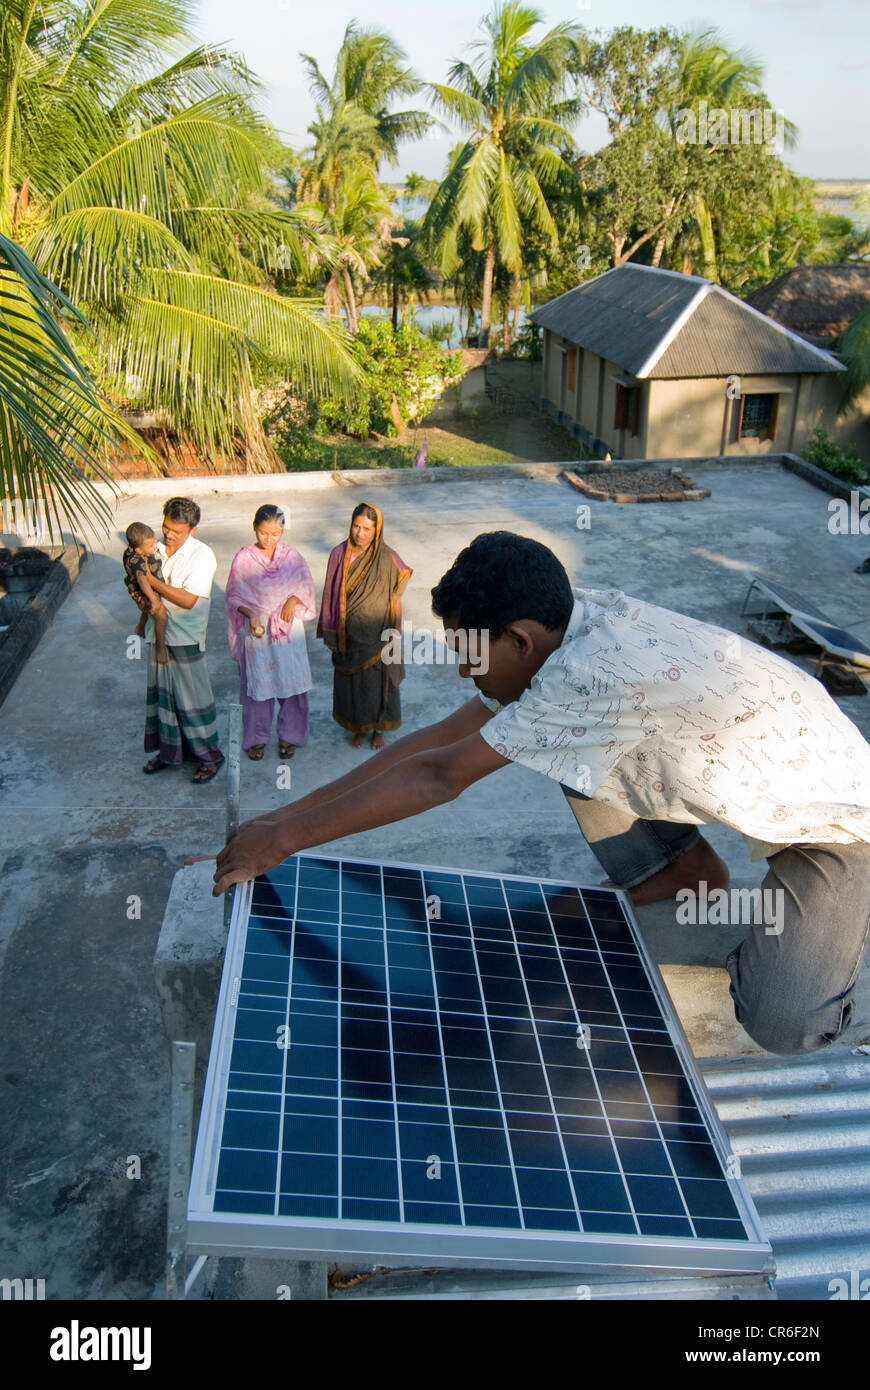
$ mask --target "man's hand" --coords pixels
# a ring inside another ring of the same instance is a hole
[[[251,820],[241,825],[238,832],[217,856],[213,896],[218,897],[234,884],[252,879],[283,862],[293,850],[287,847],[287,834],[281,835],[281,822],[275,812],[269,816]]]
[[[287,598],[281,610],[280,616],[283,621],[288,623],[293,621],[295,610],[299,602],[298,597],[292,596]]]

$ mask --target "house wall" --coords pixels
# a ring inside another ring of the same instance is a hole
[[[609,451],[614,457],[639,458],[645,457],[648,389],[642,382],[637,436],[631,436],[628,431],[614,429],[617,378],[625,374],[621,367],[573,344],[549,330],[545,330],[541,404],[565,428],[595,454],[602,456]],[[574,391],[570,390],[566,358],[570,351],[577,351]]]
[[[837,414],[842,390],[842,376],[838,374],[820,378],[814,383],[815,389],[809,400],[808,408],[800,435],[800,442],[795,442],[794,451],[801,453],[815,427],[825,429],[833,440],[841,446],[854,448],[862,459],[870,464],[870,385],[861,393],[852,409],[842,416]]]
[[[808,391],[817,377],[788,375],[740,376],[741,394],[777,394],[779,402],[775,439],[739,438],[740,401],[726,398],[727,378],[707,378],[651,381],[648,457],[697,456],[708,454],[743,456],[763,455],[778,450],[792,450],[796,423],[802,419],[807,407]]]
[[[749,457],[777,452],[803,452],[814,429],[823,428],[841,444],[854,444],[860,455],[870,461],[870,387],[860,399],[858,411],[837,420],[837,406],[842,388],[840,374],[818,373],[741,376],[741,394],[777,394],[779,398],[775,440],[739,438],[740,401],[726,398],[727,377],[648,381],[640,385],[638,434],[614,428],[617,383],[623,372],[620,366],[579,348],[575,392],[568,391],[564,347],[570,350],[575,346],[546,329],[541,405],[596,455],[627,459],[726,456]]]

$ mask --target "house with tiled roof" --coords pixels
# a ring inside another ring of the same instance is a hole
[[[834,429],[843,364],[834,356],[707,279],[629,262],[583,283],[535,310],[531,317],[543,330],[542,407],[597,455],[619,458],[692,458],[727,455],[750,456],[803,450],[814,428]]]

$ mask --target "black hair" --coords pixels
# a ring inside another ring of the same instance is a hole
[[[376,525],[378,519],[376,511],[369,505],[364,503],[360,503],[353,509],[351,523],[360,515],[364,515]]]
[[[278,507],[272,504],[264,504],[258,508],[254,516],[253,522],[253,526],[255,530],[264,523],[272,522],[276,522],[283,528],[285,525],[285,515]]]
[[[129,548],[136,548],[146,540],[153,537],[155,533],[147,524],[139,522],[134,522],[129,525],[126,530],[125,535]]]
[[[173,497],[166,501],[163,512],[164,518],[185,524],[192,528],[197,527],[200,521],[201,513],[199,506],[189,498],[181,497]]]
[[[462,630],[486,630],[496,639],[512,621],[522,618],[535,620],[548,630],[556,630],[566,626],[573,612],[574,598],[568,574],[553,552],[535,540],[506,531],[496,531],[479,535],[460,554],[432,591],[433,613],[443,619],[455,618]]]

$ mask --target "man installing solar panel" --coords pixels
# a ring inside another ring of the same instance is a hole
[[[726,960],[737,1019],[758,1045],[778,1054],[809,1052],[834,1042],[853,1018],[853,994],[870,933],[870,746],[819,683],[783,658],[718,628],[613,591],[573,589],[565,569],[547,546],[507,531],[478,535],[432,590],[433,607],[454,650],[469,651],[469,634],[488,633],[488,670],[459,661],[459,675],[477,685],[477,694],[444,720],[402,738],[356,770],[274,813],[245,823],[217,857],[214,894],[265,872],[294,853],[406,818],[455,799],[466,787],[514,761],[560,782],[583,835],[614,885],[626,889],[636,907],[674,896],[679,890],[727,887],[728,868],[698,831],[699,824],[723,822],[747,836],[754,857],[769,860],[762,892],[777,892],[784,907],[776,931],[759,922]]]

